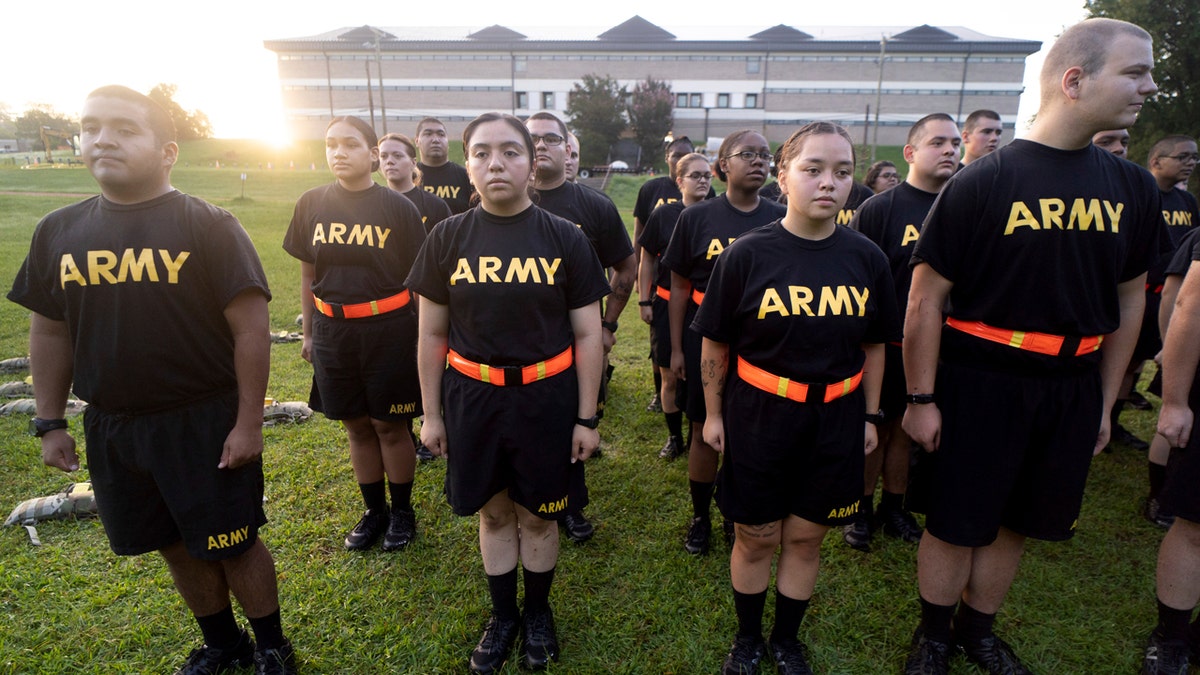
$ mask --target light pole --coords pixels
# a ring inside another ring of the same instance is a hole
[[[879,63],[879,70],[877,86],[875,111],[871,151],[871,163],[875,163],[878,140],[878,133],[883,79],[886,54],[887,36],[881,36],[880,44]]]

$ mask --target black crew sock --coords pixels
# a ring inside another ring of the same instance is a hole
[[[277,649],[283,646],[285,640],[282,629],[280,610],[278,609],[266,616],[258,618],[247,617],[254,633],[258,649]]]
[[[654,388],[655,396],[659,396],[662,389],[662,376],[658,367],[651,368],[653,372]]]
[[[670,437],[682,439],[682,411],[678,410],[672,413],[664,413],[666,424]]]
[[[368,511],[375,513],[385,512],[387,508],[385,486],[385,480],[380,480],[373,483],[359,483],[360,491],[362,495],[364,503]]]
[[[549,597],[556,568],[543,572],[534,572],[522,566],[525,594],[524,604],[526,612],[533,610],[544,610],[549,608]]]
[[[1158,599],[1158,623],[1154,632],[1160,637],[1167,640],[1187,640],[1189,636],[1189,622],[1191,618],[1191,610],[1183,610],[1171,608]]]
[[[758,639],[762,638],[762,616],[766,601],[767,594],[766,590],[758,593],[748,594],[733,590],[735,609],[738,622],[738,635]]]
[[[403,483],[393,483],[389,481],[388,486],[391,499],[391,507],[393,511],[412,511],[411,498],[413,486],[413,481]]]
[[[205,645],[219,649],[226,649],[234,647],[240,640],[241,632],[233,613],[232,606],[226,606],[223,610],[207,616],[195,616],[196,621],[202,633]]]
[[[933,604],[921,597],[920,601],[923,633],[927,639],[948,644],[952,641],[951,630],[951,624],[955,611],[956,605],[950,605],[946,606]]]
[[[1160,494],[1166,478],[1166,466],[1152,462],[1148,462],[1149,494],[1149,499],[1156,499]]]
[[[698,517],[706,520],[710,519],[709,511],[713,493],[715,487],[715,483],[689,480],[689,486],[693,509],[693,517]]]
[[[520,617],[517,602],[517,571],[514,566],[514,569],[506,573],[498,575],[487,575],[489,590],[492,602],[492,614],[498,618],[505,620],[515,620]]]
[[[775,600],[775,622],[771,633],[770,640],[775,643],[783,643],[797,640],[798,631],[804,617],[809,604],[809,599],[800,600],[785,596],[776,589]]]
[[[975,644],[992,635],[995,615],[981,612],[971,607],[965,602],[959,602],[957,613],[953,621],[955,637],[960,644]]]
[[[903,511],[904,493],[895,493],[883,490],[881,494],[881,498],[879,508],[880,513],[898,512]]]

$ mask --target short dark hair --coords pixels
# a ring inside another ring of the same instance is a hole
[[[145,113],[150,129],[159,143],[176,142],[177,138],[176,127],[170,115],[163,106],[148,96],[123,85],[107,85],[94,90],[88,94],[87,99],[103,97],[119,99],[137,105]]]
[[[558,117],[552,113],[543,111],[532,114],[528,117],[527,121],[537,120],[552,121],[557,124],[564,139],[566,139],[569,132],[564,122]]]
[[[427,116],[420,120],[417,126],[416,135],[419,136],[423,128],[428,124],[436,124],[445,128],[445,124],[439,119],[435,117]]]
[[[366,144],[369,148],[377,148],[379,143],[376,132],[371,125],[359,118],[354,116],[339,116],[332,119],[326,127],[326,134],[336,124],[341,123],[345,123],[355,128],[363,137]],[[371,172],[378,170],[380,163],[377,155],[372,164]]]
[[[921,118],[913,124],[908,133],[906,140],[906,145],[914,145],[923,138],[924,127],[931,122],[936,121],[946,121],[953,124],[954,120],[951,116],[945,113],[931,113]]]
[[[1196,143],[1195,139],[1189,136],[1180,134],[1169,135],[1155,142],[1148,154],[1148,163],[1153,161],[1161,157],[1169,155],[1179,144],[1189,142]]]
[[[996,111],[985,109],[981,109],[974,111],[968,115],[963,124],[963,131],[973,131],[982,119],[988,119],[998,121],[1002,121],[1000,116]]]

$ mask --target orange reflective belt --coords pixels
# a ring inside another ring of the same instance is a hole
[[[737,360],[737,373],[740,379],[763,391],[798,402],[816,402],[808,400],[810,393],[814,394],[823,388],[823,402],[827,403],[849,394],[859,387],[863,374],[861,370],[850,378],[832,384],[811,384],[792,381],[788,378],[777,376],[750,364],[739,356]]]
[[[1148,283],[1145,286],[1145,290],[1152,293],[1157,295],[1161,295],[1163,290],[1164,286],[1163,284],[1159,284],[1153,287]]]
[[[702,303],[705,293],[693,288],[691,297],[693,302],[698,306]]]
[[[364,303],[344,304],[328,303],[313,295],[314,306],[321,314],[334,318],[356,319],[383,314],[402,308],[410,302],[410,292],[406,289],[400,293],[382,299]]]
[[[664,300],[669,301],[670,297],[670,290],[661,286],[656,286],[656,295],[660,298]]]
[[[501,367],[478,363],[468,360],[452,349],[448,351],[448,362],[451,367],[467,377],[498,386],[511,386],[530,383],[551,377],[567,370],[573,363],[573,347],[569,347],[559,354],[546,360],[530,365]]]
[[[963,321],[951,317],[946,319],[946,324],[952,328],[989,341],[1021,349],[1052,356],[1081,356],[1098,351],[1103,340],[1103,336],[1095,336],[1072,338],[1044,333],[1015,331],[998,328],[976,321]]]

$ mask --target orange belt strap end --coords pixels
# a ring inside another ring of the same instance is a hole
[[[787,378],[778,376],[752,365],[739,356],[737,360],[737,373],[742,380],[759,389],[778,396],[802,403],[809,402],[810,389],[824,386],[823,402],[827,403],[847,395],[856,390],[860,385],[863,374],[861,370],[853,376],[842,381],[823,385],[797,382]]]
[[[979,321],[964,321],[951,317],[946,319],[946,324],[954,329],[996,343],[1041,354],[1053,356],[1081,356],[1098,351],[1103,341],[1103,336],[1091,336],[1078,338],[1078,345],[1072,350],[1075,340],[1064,336],[1027,331],[1016,331],[994,327]],[[1064,354],[1064,346],[1069,347]]]

